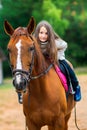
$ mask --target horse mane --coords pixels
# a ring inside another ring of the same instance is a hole
[[[35,60],[35,66],[39,68],[37,70],[38,72],[39,73],[40,73],[44,71],[46,69],[47,69],[48,64],[47,64],[46,60],[41,51],[41,49],[35,37],[32,35],[31,38],[32,38],[34,42],[35,52],[35,58],[36,62]]]

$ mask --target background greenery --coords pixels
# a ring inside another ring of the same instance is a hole
[[[6,49],[9,40],[9,36],[6,35],[4,31],[4,26],[3,28],[4,20],[6,19],[11,23],[14,28],[18,27],[19,26],[27,26],[29,20],[31,16],[35,16],[34,17],[36,21],[36,24],[41,20],[45,19],[46,20],[52,25],[54,29],[60,36],[62,38],[68,43],[68,48],[66,52],[66,58],[71,61],[74,66],[74,67],[81,66],[83,66],[82,67],[87,65],[87,59],[86,61],[87,53],[87,42],[86,38],[87,34],[87,4],[86,0],[60,0],[62,1],[58,0],[1,0],[0,13],[0,45],[7,57],[7,47]],[[9,62],[5,61],[3,65],[4,75],[7,76],[11,75],[10,67],[9,66]]]

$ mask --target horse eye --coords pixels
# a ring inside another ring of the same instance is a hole
[[[8,52],[12,52],[11,51],[8,47],[7,50]]]
[[[29,48],[29,51],[33,51],[34,50],[34,46],[33,46]]]
[[[13,69],[15,67],[12,65],[10,65],[11,69]]]

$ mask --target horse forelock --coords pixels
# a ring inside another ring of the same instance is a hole
[[[12,36],[13,37],[24,35],[28,36],[29,35],[26,27],[20,27],[16,28]]]

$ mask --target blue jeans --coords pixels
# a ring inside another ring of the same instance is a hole
[[[70,76],[71,81],[74,91],[76,91],[76,88],[79,84],[77,77],[76,77],[74,70],[70,67],[70,65],[68,64],[66,60],[59,60],[59,66],[61,70],[65,74],[66,77],[69,77],[66,75],[66,72],[64,71],[65,68],[64,68],[64,66],[66,67],[69,73],[69,76]],[[64,66],[63,65],[64,65]]]

